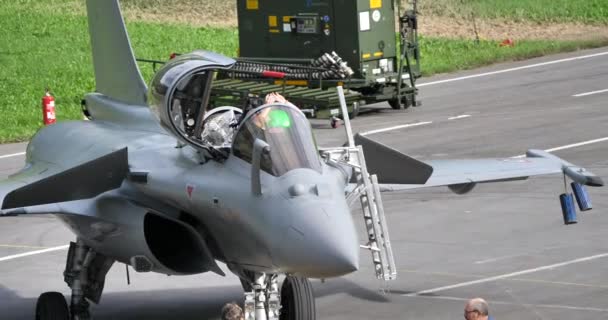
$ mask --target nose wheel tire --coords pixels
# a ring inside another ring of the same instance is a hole
[[[287,276],[283,282],[281,289],[281,307],[280,320],[316,320],[316,313],[315,300],[312,286],[309,280],[301,277]]]
[[[69,311],[68,306],[64,297],[62,293],[56,292],[47,292],[40,295],[37,301],[36,308],[36,320],[70,320],[70,315]]]

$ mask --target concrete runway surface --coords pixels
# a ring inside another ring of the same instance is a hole
[[[608,188],[590,188],[594,209],[588,213],[579,213],[579,224],[563,226],[558,196],[563,190],[562,176],[554,175],[517,182],[479,185],[470,195],[458,196],[443,188],[384,194],[384,202],[399,273],[398,279],[387,286],[374,278],[369,252],[362,250],[360,270],[346,277],[314,282],[318,319],[461,319],[465,300],[476,295],[489,300],[492,314],[499,320],[540,319],[608,319]],[[523,154],[527,148],[552,149],[556,155],[589,169],[608,181],[608,47],[500,65],[422,80],[420,88],[422,107],[399,112],[385,108],[353,119],[354,132],[368,132],[371,137],[419,159],[507,157]],[[209,274],[187,277],[171,277],[131,272],[131,286],[126,285],[124,265],[115,265],[108,276],[102,303],[91,308],[95,319],[216,319],[224,302],[243,300],[240,286],[234,275],[223,278]],[[56,218],[48,217],[4,218],[0,220],[0,319],[33,319],[36,297],[44,291],[68,291],[62,276],[66,253],[64,249],[24,256],[18,254],[62,246],[75,238]],[[22,166],[25,144],[0,145],[0,177],[4,178]],[[343,129],[332,130],[327,120],[313,120],[319,145],[326,146],[345,142]],[[360,212],[355,210],[356,220],[361,226]]]

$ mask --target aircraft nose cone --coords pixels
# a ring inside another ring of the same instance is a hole
[[[342,234],[335,234],[335,238],[328,242],[332,242],[334,245],[328,245],[324,248],[319,248],[312,258],[316,258],[318,262],[315,272],[326,277],[341,276],[358,270],[359,264],[359,258],[358,243],[355,237],[345,236],[343,232]],[[352,238],[348,240],[345,238]]]
[[[287,273],[293,273],[312,278],[325,278],[341,276],[358,270],[359,258],[359,246],[353,222],[349,211],[327,213],[328,209],[322,209],[317,216],[302,217],[290,227],[287,233],[287,240],[284,245],[282,261]]]

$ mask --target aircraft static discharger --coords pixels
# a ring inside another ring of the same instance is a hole
[[[456,193],[467,193],[476,183],[514,180],[540,174],[561,173],[575,181],[579,190],[582,185],[599,186],[604,182],[590,172],[541,151],[530,151],[527,159],[448,160],[424,163],[362,136],[353,137],[347,115],[348,146],[318,150],[310,126],[303,113],[293,105],[272,103],[245,111],[229,106],[205,112],[215,71],[231,68],[235,60],[213,53],[197,51],[174,58],[156,74],[149,88],[145,85],[135,61],[117,0],[87,0],[87,6],[97,92],[86,94],[86,113],[91,121],[60,122],[42,129],[28,143],[25,168],[0,183],[0,215],[53,214],[74,232],[76,239],[69,247],[64,278],[71,291],[69,306],[61,292],[46,292],[39,297],[36,308],[36,320],[90,319],[89,303],[99,303],[107,272],[115,262],[127,264],[138,272],[155,272],[171,275],[188,275],[209,272],[225,275],[216,262],[222,262],[241,279],[245,295],[246,319],[315,319],[315,302],[309,278],[326,278],[342,276],[358,269],[360,249],[349,204],[360,200],[368,238],[362,247],[370,249],[377,277],[384,280],[395,279],[396,271],[380,191],[448,185]]]

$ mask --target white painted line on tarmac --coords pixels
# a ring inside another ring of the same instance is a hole
[[[48,249],[49,247],[36,246],[24,245],[6,244],[0,244],[0,248],[12,248],[31,249]]]
[[[518,257],[529,256],[536,254],[538,254],[538,252],[523,252],[525,253],[514,254],[496,257],[475,261],[474,264],[482,264],[494,262]],[[548,246],[543,248],[543,250],[547,250],[562,249],[563,247],[564,246],[555,245],[551,246]]]
[[[580,97],[587,96],[595,94],[603,93],[608,92],[608,89],[603,89],[605,90],[600,90],[588,92],[577,94],[573,95],[573,97]]]
[[[604,137],[604,138],[595,139],[568,145],[559,147],[557,147],[545,150],[545,151],[550,152],[552,152],[566,149],[573,148],[590,144],[606,141],[608,141],[608,137]]]
[[[69,245],[64,245],[62,246],[54,247],[46,249],[39,250],[33,251],[2,257],[0,257],[0,262],[16,259],[33,255],[51,252],[56,251],[64,250],[68,249]]]
[[[510,255],[492,258],[487,259],[483,260],[475,261],[474,264],[482,264],[499,261],[522,256],[527,255],[525,254],[518,254],[514,255]]]
[[[471,115],[468,115],[464,114],[466,115],[461,115],[448,118],[448,120],[454,120],[466,118],[471,117]]]
[[[608,253],[601,254],[585,257],[554,264],[539,267],[515,272],[491,277],[470,281],[424,290],[413,293],[402,295],[410,297],[423,295],[458,288],[470,286],[490,282],[492,282],[509,278],[542,271],[550,270],[561,267],[579,263],[586,262],[602,258],[608,257]]]
[[[539,308],[556,309],[560,309],[580,311],[603,312],[608,312],[608,309],[589,307],[583,307],[564,305],[542,304],[523,304],[511,302],[491,300],[490,303],[494,305],[521,306],[529,308]],[[471,298],[464,298],[448,296],[416,296],[416,298],[429,299],[439,300],[458,301],[467,301]]]
[[[25,152],[22,152],[18,153],[4,155],[0,155],[0,159],[2,159],[12,157],[18,156],[25,155]]]
[[[431,121],[428,121],[424,122],[420,122],[402,125],[395,126],[391,127],[374,130],[368,131],[360,134],[364,136],[384,132],[401,129],[405,128],[421,126],[430,124],[434,123]]]
[[[608,51],[599,53],[587,55],[568,58],[551,61],[529,65],[518,67],[484,73],[448,79],[417,84],[415,85],[418,87],[433,85],[464,80],[482,77],[499,74],[516,71],[539,67],[549,65],[567,62],[585,59],[608,55]]]
[[[567,145],[548,149],[544,150],[544,151],[548,152],[552,152],[562,150],[578,147],[582,146],[601,142],[608,141],[608,137],[603,137],[605,138],[600,138],[581,142]],[[524,155],[520,155],[512,157],[510,158],[522,158],[526,157],[525,153]]]

